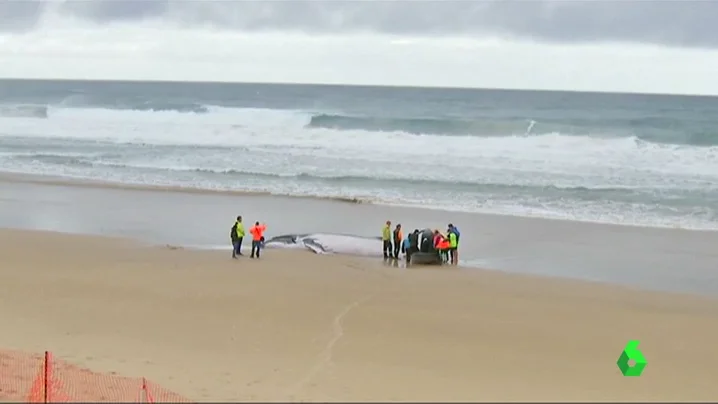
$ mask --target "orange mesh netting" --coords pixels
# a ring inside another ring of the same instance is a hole
[[[131,378],[119,376],[113,373],[107,374],[93,372],[54,358],[48,351],[43,355],[30,354],[12,351],[0,351],[0,402],[56,403],[71,402],[123,402],[152,403],[156,402],[171,403],[188,403],[193,402],[143,378]]]

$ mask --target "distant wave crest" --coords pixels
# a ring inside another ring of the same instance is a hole
[[[109,99],[80,93],[67,96],[59,102],[52,105],[61,108],[101,108],[113,110],[130,111],[165,112],[172,112],[202,114],[210,113],[210,108],[205,104],[183,99],[139,98],[138,97]]]
[[[116,105],[115,108],[125,110],[148,111],[158,112],[171,111],[182,113],[186,113],[205,114],[209,112],[208,106],[200,104],[188,102],[187,103],[177,102],[173,103],[165,102],[157,102],[147,101],[142,103],[130,104],[124,104]]]
[[[359,130],[393,132],[402,132],[416,134],[451,134],[455,135],[470,134],[481,134],[493,129],[512,129],[511,126],[520,131],[519,124],[507,125],[488,124],[480,122],[455,119],[429,118],[406,118],[372,117],[353,116],[329,114],[318,114],[312,116],[307,126],[311,128],[320,128],[340,130]],[[522,124],[524,130],[526,128],[526,124]]]
[[[59,101],[47,104],[0,104],[0,118],[20,118],[53,119],[70,114],[90,113],[100,111],[105,114],[132,113],[177,113],[185,115],[190,120],[193,114],[199,119],[228,123],[231,128],[262,128],[284,126],[286,131],[306,129],[313,130],[319,129],[333,131],[336,137],[348,132],[400,133],[421,136],[468,136],[480,138],[509,137],[524,137],[559,134],[566,137],[617,138],[634,138],[651,143],[700,146],[718,146],[718,132],[707,122],[696,122],[691,127],[681,128],[686,123],[676,118],[652,116],[638,118],[618,118],[611,121],[574,117],[558,120],[535,118],[528,115],[481,117],[429,116],[425,117],[408,115],[389,116],[382,113],[378,116],[339,113],[311,112],[304,110],[253,108],[222,106],[221,102],[200,103],[186,97],[176,99],[144,97],[140,98],[126,97],[108,99],[82,94],[73,94]],[[121,119],[144,119],[148,117],[126,117]]]
[[[541,123],[539,131],[532,131],[538,122],[521,117],[498,119],[475,119],[471,120],[452,117],[429,117],[423,118],[355,116],[336,114],[313,114],[307,126],[309,128],[316,128],[331,129],[340,131],[353,130],[359,130],[379,132],[402,132],[416,135],[491,136],[504,136],[527,135],[539,133],[555,133],[572,130],[571,126]]]
[[[45,105],[28,105],[20,104],[18,105],[0,105],[0,117],[6,117],[13,118],[11,117],[24,118],[31,118],[48,119],[48,107]]]
[[[574,136],[585,136],[615,138],[622,137],[635,137],[641,140],[657,143],[705,146],[718,145],[718,132],[711,130],[685,131],[676,131],[671,128],[679,127],[681,123],[667,118],[659,117],[648,117],[640,120],[629,119],[624,122],[600,123],[582,120],[577,120],[562,122],[551,122],[537,121],[524,117],[474,119],[470,120],[450,117],[442,118],[419,118],[356,116],[337,114],[322,114],[313,114],[305,127],[344,131],[359,130],[379,132],[399,132],[420,135],[479,136],[483,137],[510,136],[525,136],[547,134],[560,134]]]

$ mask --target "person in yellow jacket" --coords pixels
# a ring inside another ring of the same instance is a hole
[[[447,231],[449,243],[449,255],[450,261],[452,265],[458,265],[458,237],[455,231],[454,232],[451,228]]]
[[[392,246],[391,237],[392,239],[391,221],[387,221],[382,231],[383,255],[385,259],[391,258],[392,254]]]
[[[231,239],[233,246],[232,258],[236,259],[238,256],[242,256],[241,249],[242,242],[245,235],[245,230],[242,221],[242,216],[237,216],[235,224],[232,226],[230,234]]]

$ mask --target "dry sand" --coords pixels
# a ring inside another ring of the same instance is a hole
[[[454,268],[406,270],[364,259],[334,256],[316,256],[303,251],[267,251],[262,260],[231,260],[228,253],[143,246],[126,240],[2,229],[0,239],[0,347],[30,352],[53,351],[58,357],[97,371],[150,379],[196,401],[299,401],[417,400],[430,401],[713,400],[718,396],[718,301],[706,298],[635,291],[613,286]],[[640,378],[622,377],[614,363],[628,339],[639,339],[649,364]]]

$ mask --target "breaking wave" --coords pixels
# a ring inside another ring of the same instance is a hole
[[[92,179],[111,182],[321,197],[458,210],[689,228],[715,228],[718,196],[718,142],[711,121],[713,107],[700,105],[647,109],[642,103],[630,110],[616,105],[582,107],[563,103],[560,108],[538,104],[528,107],[518,98],[505,107],[468,100],[409,98],[370,101],[360,96],[344,98],[315,89],[302,94],[299,87],[244,86],[235,91],[228,85],[141,84],[109,83],[35,83],[8,90],[4,88],[0,102],[0,164],[4,171]],[[310,237],[302,245],[313,245]]]
[[[523,116],[507,117],[503,118],[465,119],[455,117],[439,118],[418,118],[366,116],[355,116],[336,114],[313,114],[306,127],[347,131],[358,130],[382,132],[400,132],[418,135],[482,136],[486,137],[497,136],[524,136],[557,133],[572,136],[617,137],[634,137],[649,142],[703,146],[718,145],[718,130],[709,125],[699,125],[693,130],[674,130],[683,124],[678,120],[659,116],[638,118],[627,118],[610,122],[599,122],[594,119],[566,119],[560,122],[548,120],[536,120]]]
[[[0,117],[7,118],[33,118],[48,119],[48,107],[45,105],[27,105],[20,104],[16,105],[0,105]]]

